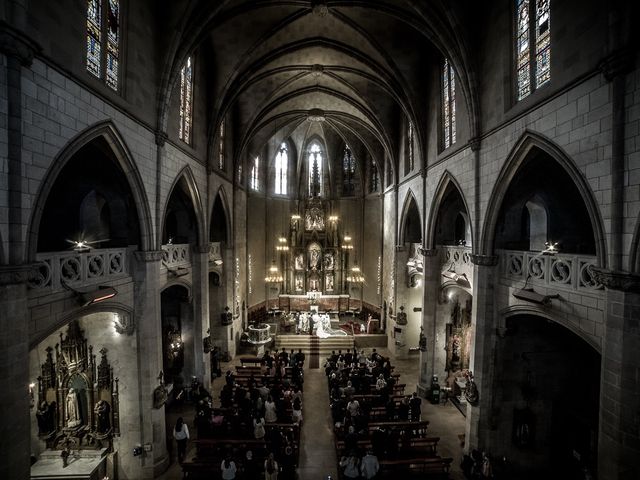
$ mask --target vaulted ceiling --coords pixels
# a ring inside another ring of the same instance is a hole
[[[275,135],[281,139],[297,131],[305,130],[309,121],[322,121],[324,129],[368,151],[381,169],[387,157],[395,164],[403,123],[408,119],[416,125],[416,132],[424,132],[431,89],[439,88],[437,71],[445,53],[457,67],[463,96],[473,98],[466,73],[464,43],[451,26],[455,24],[453,12],[444,8],[440,0],[425,2],[403,0],[329,1],[230,0],[222,2],[191,2],[180,7],[186,9],[175,26],[177,31],[164,77],[168,86],[174,81],[184,58],[197,47],[206,51],[211,121],[209,135],[211,142],[222,119],[229,114],[233,117],[236,162],[256,152]],[[418,134],[416,141],[419,153],[425,139]]]

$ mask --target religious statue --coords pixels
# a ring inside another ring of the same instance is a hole
[[[304,270],[304,257],[303,253],[300,253],[295,256],[294,262],[295,264],[295,270]]]
[[[333,275],[327,275],[326,280],[326,290],[329,291],[333,291],[334,287]]]
[[[419,347],[422,352],[426,351],[426,338],[424,334],[424,330],[422,326],[420,326],[419,341]]]
[[[332,253],[325,253],[324,256],[324,269],[327,270],[333,270],[334,268],[334,257]]]
[[[66,427],[75,427],[81,424],[81,421],[79,409],[77,394],[74,389],[75,388],[70,388],[66,398]]]
[[[104,434],[108,433],[111,427],[110,422],[109,416],[110,410],[110,406],[107,402],[103,400],[99,400],[96,404],[94,410],[97,420],[97,432],[100,434]]]
[[[303,279],[302,277],[298,276],[297,276],[295,280],[295,290],[298,291],[302,291],[304,290]]]
[[[320,251],[315,249],[313,249],[309,251],[310,257],[309,266],[311,270],[318,270],[320,266]]]
[[[406,325],[407,323],[407,315],[404,311],[404,306],[400,306],[400,311],[397,316],[396,321],[398,325]]]
[[[55,401],[50,404],[44,399],[40,404],[36,412],[37,424],[38,422],[39,435],[46,435],[50,433],[54,430],[54,421]]]

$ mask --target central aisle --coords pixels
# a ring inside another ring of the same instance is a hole
[[[334,479],[338,479],[333,438],[333,425],[331,417],[327,382],[324,370],[320,368],[314,369],[306,368],[305,373],[303,403],[303,423],[301,431],[301,436],[298,475],[298,480],[326,480],[328,474]]]

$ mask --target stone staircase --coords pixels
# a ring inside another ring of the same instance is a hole
[[[334,349],[336,352],[341,349],[344,353],[348,349],[354,349],[354,337],[350,335],[348,336],[340,336],[324,338],[320,338],[309,335],[278,335],[275,342],[275,347],[280,351],[283,347],[288,352],[293,349],[296,353],[300,348],[307,356],[311,353],[318,353],[321,358],[328,356]]]

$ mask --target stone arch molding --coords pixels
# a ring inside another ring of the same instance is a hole
[[[170,198],[181,179],[185,180],[188,192],[195,214],[197,223],[198,245],[203,245],[208,243],[208,232],[205,230],[208,223],[205,218],[201,197],[197,185],[192,169],[187,165],[177,174],[164,199],[164,203],[162,211],[163,213],[158,226],[157,236],[158,240],[158,246],[160,244]]]
[[[591,189],[583,174],[567,153],[550,140],[538,133],[526,130],[516,143],[501,170],[497,178],[487,206],[480,246],[478,252],[484,255],[494,255],[495,233],[499,214],[505,195],[511,183],[532,150],[536,148],[553,158],[566,172],[573,181],[580,194],[588,213],[595,238],[596,252],[598,266],[607,267],[606,244],[601,215]]]
[[[435,243],[436,225],[439,212],[447,190],[450,185],[457,190],[461,198],[469,220],[469,227],[471,231],[472,245],[476,243],[472,213],[469,208],[467,201],[459,184],[453,175],[446,169],[441,177],[432,200],[427,223],[427,231],[424,243],[427,250],[435,248]]]
[[[116,313],[126,318],[128,322],[132,322],[130,326],[132,329],[131,333],[135,332],[136,326],[134,311],[131,307],[121,303],[109,301],[81,308],[68,312],[54,322],[45,329],[30,337],[29,342],[29,349],[31,350],[37,347],[38,345],[52,334],[75,320],[97,313]]]
[[[407,219],[411,205],[414,204],[417,210],[420,223],[420,230],[422,239],[424,242],[424,228],[423,230],[424,222],[422,217],[424,213],[420,211],[419,204],[412,190],[409,189],[405,197],[405,198],[402,210],[401,219],[399,226],[400,230],[398,233],[398,245],[404,245],[405,241],[405,228]]]
[[[530,315],[535,316],[552,321],[572,332],[584,341],[596,351],[600,354],[602,354],[602,346],[596,342],[594,337],[588,335],[583,331],[579,329],[574,325],[561,319],[554,314],[555,312],[551,311],[547,308],[534,305],[514,305],[500,310],[500,316],[502,320],[502,326],[504,329],[507,318],[519,315]]]
[[[213,210],[216,201],[218,197],[220,198],[223,210],[225,215],[226,231],[226,243],[228,247],[232,245],[233,239],[231,221],[232,223],[232,211],[229,205],[228,196],[227,198],[226,190],[222,184],[218,189],[216,195],[213,195],[209,210],[209,218],[211,219],[213,214]],[[209,225],[211,225],[211,221],[209,221]],[[207,234],[207,238],[209,238]]]
[[[154,243],[151,212],[143,181],[131,153],[118,129],[111,121],[107,120],[96,124],[86,129],[71,139],[53,160],[38,190],[35,203],[29,223],[29,234],[27,240],[27,257],[29,261],[35,261],[36,256],[40,223],[46,202],[53,186],[62,170],[71,158],[82,148],[98,138],[102,137],[107,142],[126,178],[132,193],[137,210],[140,226],[140,250],[152,250]]]
[[[193,302],[192,285],[189,281],[181,279],[177,279],[175,280],[171,280],[161,287],[159,293],[162,294],[166,290],[172,287],[177,286],[184,288],[187,292],[189,304]]]

